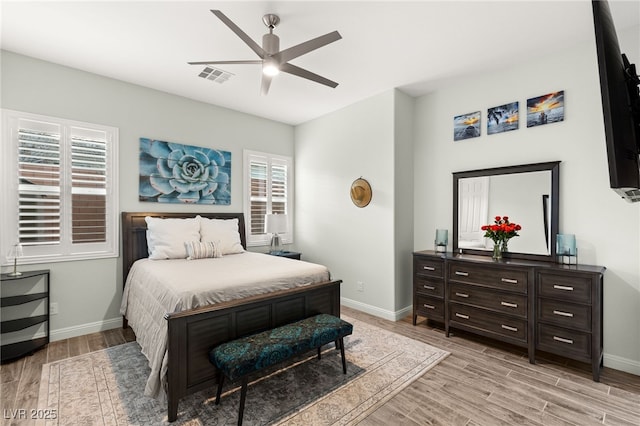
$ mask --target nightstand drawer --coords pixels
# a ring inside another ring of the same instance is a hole
[[[441,279],[437,279],[420,276],[416,276],[414,279],[414,287],[416,293],[425,295],[429,296],[444,297],[444,281]]]
[[[576,302],[591,303],[591,282],[589,278],[547,273],[539,273],[538,278],[538,295],[540,296],[553,298]]]
[[[527,317],[527,297],[524,295],[505,292],[492,291],[488,292],[486,288],[478,286],[455,283],[449,284],[449,300],[479,307],[490,309],[496,311],[519,316],[525,318]]]
[[[417,275],[423,275],[432,277],[443,278],[443,269],[444,261],[437,259],[425,258],[417,256],[414,259],[414,273]]]
[[[576,357],[587,359],[591,358],[591,334],[585,333],[544,324],[539,324],[537,328],[537,348],[541,350],[565,356]]]
[[[486,331],[518,341],[522,343],[527,342],[527,320],[495,313],[492,313],[485,310],[471,307],[452,302],[450,302],[449,319],[453,324],[469,326],[476,330]]]
[[[499,289],[523,293],[527,293],[528,283],[528,276],[527,271],[514,268],[504,268],[487,266],[461,262],[453,262],[449,264],[448,275],[449,282],[458,282],[481,285]]]
[[[440,299],[436,299],[422,296],[418,295],[416,298],[416,312],[420,315],[427,317],[427,318],[439,321],[444,321],[444,301]]]
[[[540,298],[538,301],[538,320],[547,322],[561,326],[591,332],[591,306],[568,303],[560,301]]]

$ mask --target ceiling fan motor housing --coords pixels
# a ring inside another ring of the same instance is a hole
[[[276,34],[268,33],[263,35],[262,44],[263,50],[270,55],[272,55],[279,52],[279,38]]]

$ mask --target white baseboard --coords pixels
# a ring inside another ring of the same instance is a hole
[[[391,311],[383,309],[370,305],[364,303],[341,297],[341,304],[348,307],[385,319],[393,321],[397,321],[411,314],[412,310],[412,306],[406,307],[398,311]]]
[[[98,332],[121,327],[123,319],[122,317],[115,318],[69,327],[53,330],[50,331],[50,340],[51,342]]]
[[[640,376],[640,361],[637,361],[605,353],[604,356],[604,366],[610,368],[626,372],[632,374]]]

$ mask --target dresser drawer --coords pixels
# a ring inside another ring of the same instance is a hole
[[[423,275],[431,277],[442,278],[444,277],[443,271],[444,267],[444,262],[439,259],[416,256],[414,258],[414,273],[417,275]]]
[[[494,288],[523,293],[527,293],[528,283],[528,274],[526,270],[518,269],[513,267],[507,268],[494,267],[490,265],[479,265],[462,262],[452,262],[448,264],[448,278],[450,282],[458,282],[483,285]]]
[[[570,301],[587,303],[591,303],[591,280],[588,278],[541,272],[538,276],[538,296],[555,298]]]
[[[548,322],[557,325],[589,332],[591,331],[591,306],[568,303],[561,301],[539,298],[537,308],[537,316],[538,320]]]
[[[429,296],[444,297],[444,280],[420,276],[416,276],[414,279],[414,286],[416,293],[423,294]]]
[[[449,300],[457,302],[476,306],[489,309],[496,311],[519,316],[523,318],[527,318],[527,296],[520,294],[490,290],[485,287],[455,283],[451,283],[448,288],[449,290]]]
[[[541,350],[573,358],[591,359],[591,334],[567,329],[545,324],[538,324],[537,331],[537,348]]]
[[[490,312],[480,309],[452,302],[450,302],[449,319],[452,325],[462,325],[501,336],[524,343],[527,343],[527,321],[523,319]]]
[[[434,320],[440,321],[444,322],[444,301],[441,299],[437,299],[418,295],[416,298],[416,304],[415,309],[418,314]]]

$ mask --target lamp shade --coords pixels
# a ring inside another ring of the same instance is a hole
[[[265,232],[274,234],[287,232],[288,228],[287,214],[266,214],[265,217]]]

